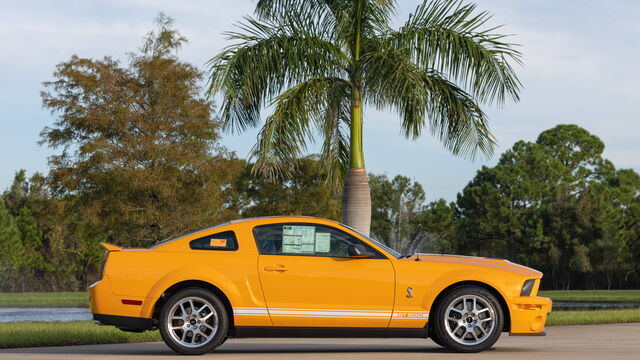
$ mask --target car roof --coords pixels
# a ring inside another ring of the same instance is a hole
[[[150,247],[149,249],[157,248],[161,246],[169,244],[181,239],[206,231],[230,225],[249,222],[261,222],[266,221],[266,223],[272,223],[280,221],[300,221],[304,222],[311,221],[327,222],[339,225],[342,225],[338,221],[323,218],[299,215],[297,216],[273,216],[255,217],[232,220],[207,228],[202,229],[161,242]]]
[[[285,220],[289,221],[294,220],[317,220],[329,222],[339,224],[339,222],[334,220],[309,216],[296,215],[292,216],[273,216],[255,217],[232,220],[226,224],[233,224],[247,222],[255,222],[265,220],[274,220],[276,221]]]

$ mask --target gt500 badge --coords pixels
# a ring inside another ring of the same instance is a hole
[[[393,314],[393,318],[400,319],[427,319],[428,317],[429,312],[427,311],[400,311],[398,312],[394,312]]]

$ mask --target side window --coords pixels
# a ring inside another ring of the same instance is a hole
[[[321,256],[324,257],[349,257],[348,252],[349,245],[354,244],[362,244],[370,251],[376,254],[380,254],[376,250],[352,236],[339,230],[327,226],[308,224],[276,224],[255,227],[253,231],[260,254],[269,255]]]
[[[234,231],[228,231],[205,236],[191,241],[190,244],[190,248],[196,250],[208,250],[231,251],[237,250],[238,248],[237,240]]]

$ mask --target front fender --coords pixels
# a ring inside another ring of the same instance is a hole
[[[433,280],[429,287],[434,291],[426,291],[423,301],[424,308],[431,309],[437,297],[448,288],[458,283],[471,282],[475,282],[484,284],[492,288],[497,291],[510,308],[509,301],[514,290],[517,292],[520,285],[522,285],[522,281],[508,278],[500,279],[494,279],[491,277],[480,274],[470,274],[470,270],[459,270],[443,274]]]

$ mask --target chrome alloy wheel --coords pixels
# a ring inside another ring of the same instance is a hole
[[[496,318],[496,312],[492,304],[488,300],[476,295],[463,295],[450,302],[445,313],[445,322],[446,330],[451,338],[458,343],[465,345],[476,345],[482,343],[492,335],[495,330]]]
[[[203,346],[213,339],[218,329],[218,315],[213,305],[208,301],[200,297],[186,297],[174,305],[168,313],[168,318],[166,322],[168,328],[168,332],[174,341],[182,346],[193,348]]]

